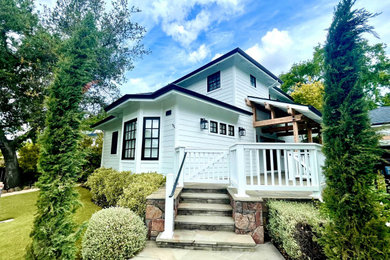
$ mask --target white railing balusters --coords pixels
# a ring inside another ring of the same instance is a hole
[[[245,194],[245,190],[273,190],[277,191],[281,190],[292,191],[311,191],[318,197],[320,193],[321,167],[323,163],[318,161],[317,154],[321,154],[320,147],[322,146],[315,144],[267,143],[234,144],[230,149],[230,164],[226,166],[230,169],[230,177],[231,185],[237,188],[238,193]]]
[[[277,166],[278,170],[277,168],[278,172],[278,183],[280,187],[282,184],[281,166],[281,162],[280,149],[275,150],[277,151]]]

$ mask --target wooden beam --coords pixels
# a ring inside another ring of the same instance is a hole
[[[298,121],[301,121],[303,117],[303,116],[304,115],[300,114],[295,116],[290,116],[277,118],[265,120],[257,121],[253,123],[253,126],[256,127],[260,127],[276,125],[280,124],[287,123],[295,122],[297,125]]]
[[[275,111],[273,106],[268,103],[264,103],[265,105],[265,109],[269,110],[271,115],[271,119],[273,119],[277,116],[275,116]]]
[[[293,134],[293,132],[291,131],[287,132],[289,133],[284,132],[276,133],[278,137],[288,136],[292,136]],[[299,135],[302,135],[307,134],[307,130],[299,130]],[[318,133],[320,132],[319,129],[312,129],[312,133],[315,134],[313,133]]]
[[[309,125],[307,128],[307,133],[308,141],[309,143],[313,143],[312,133],[312,129]]]
[[[262,129],[262,132],[265,133],[276,133],[284,131],[287,132],[293,130],[293,126],[291,125],[287,125],[286,123],[286,126],[276,127],[269,128],[265,129]],[[298,124],[299,131],[307,129],[307,126],[304,124]],[[311,128],[315,128],[319,126],[311,126]]]

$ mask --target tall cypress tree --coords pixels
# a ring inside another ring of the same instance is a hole
[[[390,252],[390,228],[386,226],[386,216],[384,207],[379,201],[378,191],[375,187],[376,174],[374,167],[379,160],[378,137],[371,128],[367,107],[360,79],[360,68],[363,53],[360,46],[362,41],[361,34],[365,32],[372,32],[372,27],[367,25],[367,21],[374,15],[363,9],[352,10],[354,1],[350,0],[342,0],[335,9],[334,18],[328,33],[325,49],[325,90],[323,114],[324,134],[324,151],[326,158],[324,170],[327,185],[323,194],[325,211],[331,220],[325,227],[325,233],[322,239],[326,255],[331,259],[388,259]]]
[[[79,126],[81,119],[80,103],[85,91],[94,79],[94,70],[97,66],[96,54],[96,29],[93,16],[90,12],[79,24],[70,38],[63,43],[62,50],[63,54],[59,60],[54,82],[50,88],[47,109],[46,127],[41,140],[41,153],[39,164],[42,174],[37,184],[40,189],[37,205],[38,210],[31,235],[33,240],[28,249],[27,258],[32,259],[74,259],[76,252],[75,242],[80,232],[73,220],[73,214],[79,206],[78,195],[74,188],[76,180],[80,173],[80,159],[78,145],[80,138]]]

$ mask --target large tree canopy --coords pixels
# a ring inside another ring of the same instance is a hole
[[[390,105],[390,58],[387,56],[385,50],[387,45],[382,43],[370,45],[367,40],[363,40],[357,44],[359,44],[362,52],[364,54],[360,62],[360,84],[362,84],[369,107],[369,109],[373,109],[380,105]],[[294,86],[298,84],[309,84],[315,81],[324,81],[324,75],[325,71],[324,62],[324,47],[319,45],[314,48],[313,58],[309,60],[294,64],[288,72],[280,75],[280,77],[284,82],[281,88],[286,92],[290,93],[294,91]]]
[[[10,188],[19,184],[19,174],[16,150],[26,138],[34,138],[37,130],[42,126],[44,116],[43,112],[43,104],[46,89],[51,79],[51,72],[56,58],[53,51],[55,45],[51,37],[38,23],[38,16],[32,13],[33,9],[33,3],[29,0],[0,0],[0,117],[0,148],[4,156],[6,168],[6,185]]]
[[[324,169],[326,184],[323,194],[324,203],[323,207],[330,220],[326,225],[325,232],[322,236],[325,252],[329,259],[387,259],[390,254],[390,230],[386,225],[389,216],[386,212],[384,205],[380,203],[381,196],[375,185],[377,175],[375,171],[375,165],[380,161],[378,142],[378,137],[370,125],[367,102],[365,98],[361,75],[362,68],[361,63],[365,58],[362,49],[362,41],[361,34],[365,32],[371,32],[373,28],[367,24],[368,19],[374,16],[363,9],[352,10],[353,0],[342,0],[336,8],[333,21],[330,27],[324,51],[324,72],[325,94],[323,112],[323,135],[324,145],[323,150],[326,157]]]
[[[125,72],[133,68],[133,61],[147,52],[141,42],[145,32],[144,28],[136,23],[132,22],[132,15],[140,10],[130,6],[127,0],[113,0],[111,8],[107,9],[105,1],[101,0],[66,0],[58,1],[54,9],[47,9],[42,13],[34,14],[33,0],[0,0],[0,88],[2,95],[0,95],[0,148],[5,158],[6,170],[6,183],[9,188],[19,184],[19,173],[16,152],[21,143],[29,138],[34,137],[42,130],[45,116],[44,102],[48,86],[53,80],[56,62],[63,52],[62,42],[69,39],[77,26],[85,17],[89,13],[93,13],[97,32],[96,37],[97,45],[96,49],[97,63],[94,73],[94,81],[85,86],[85,94],[80,105],[84,111],[96,114],[100,112],[103,106],[119,95],[119,84],[123,82]]]

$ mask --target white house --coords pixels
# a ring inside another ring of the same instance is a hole
[[[241,190],[259,189],[294,190],[298,188],[318,192],[320,185],[320,177],[319,168],[311,165],[317,162],[320,155],[319,145],[312,143],[312,133],[318,133],[320,129],[321,115],[315,108],[294,103],[291,97],[280,89],[281,80],[239,48],[233,50],[152,93],[132,94],[125,95],[105,108],[110,116],[92,126],[96,129],[104,130],[104,141],[101,165],[123,171],[128,170],[136,173],[145,172],[158,172],[164,174],[172,173],[176,174],[184,152],[188,152],[181,182],[211,182],[240,183]],[[299,143],[301,133],[308,137],[309,144]],[[242,158],[235,156],[237,148]],[[294,144],[285,142],[294,139]]]
[[[156,208],[156,203],[147,206],[146,219],[150,235],[155,237],[159,246],[190,247],[221,249],[226,247],[252,249],[255,244],[264,242],[264,230],[262,218],[263,198],[254,197],[249,193],[264,192],[286,193],[296,198],[303,194],[319,197],[323,183],[321,168],[323,161],[320,144],[313,143],[313,134],[320,138],[321,113],[314,108],[294,103],[291,97],[279,89],[282,81],[243,51],[237,48],[152,93],[132,94],[125,95],[105,108],[110,116],[92,126],[105,132],[101,165],[122,171],[129,170],[135,173],[156,172],[167,175],[165,207]],[[184,187],[183,191],[174,204],[176,187]],[[223,190],[214,188],[216,183],[225,185]],[[196,189],[192,188],[193,183],[203,183]],[[164,219],[155,219],[156,215],[160,217],[165,210]],[[205,183],[214,184],[212,191]],[[248,225],[243,224],[242,219],[248,219]],[[306,143],[299,142],[305,138]],[[162,230],[161,221],[165,223]]]

